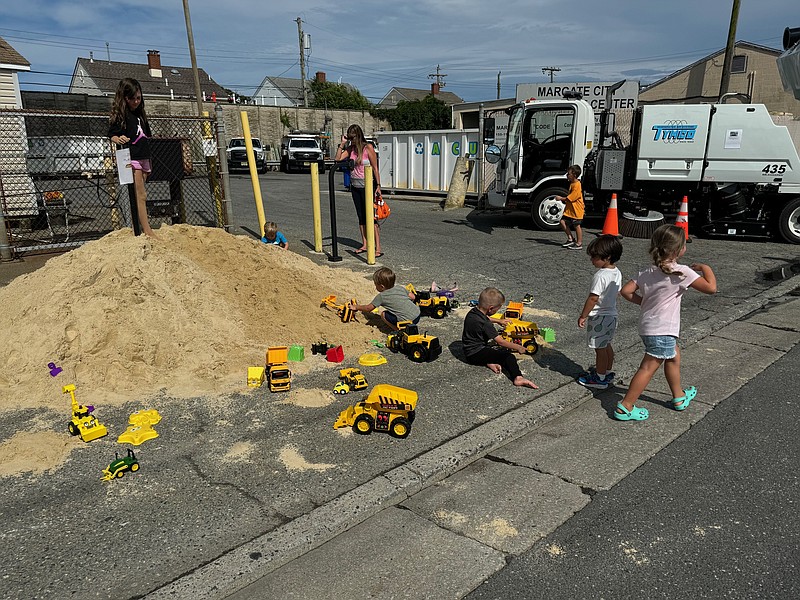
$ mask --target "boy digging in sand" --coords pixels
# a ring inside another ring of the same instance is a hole
[[[496,374],[504,371],[516,386],[538,389],[537,385],[522,376],[516,357],[512,354],[512,350],[523,355],[527,353],[524,346],[506,340],[501,337],[495,328],[494,323],[503,324],[505,320],[491,319],[489,315],[494,314],[505,303],[505,297],[498,289],[490,287],[484,289],[479,296],[478,305],[469,311],[465,319],[462,337],[463,347],[467,363],[474,365],[485,365]]]

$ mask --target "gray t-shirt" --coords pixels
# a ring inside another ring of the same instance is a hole
[[[412,321],[420,315],[420,309],[408,296],[408,292],[401,286],[395,286],[377,294],[371,303],[376,307],[382,306],[389,312],[395,315],[399,321]]]

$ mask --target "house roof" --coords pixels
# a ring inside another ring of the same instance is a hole
[[[422,100],[433,93],[430,89],[420,89],[410,88],[392,87],[378,104],[383,104],[387,102],[394,104],[402,100],[409,101]],[[441,91],[435,96],[449,106],[454,104],[463,103],[463,99],[451,92]],[[387,100],[393,93],[399,96],[396,101]]]
[[[194,98],[195,94],[193,73],[191,67],[161,66],[162,77],[158,78],[152,77],[149,72],[149,66],[144,64],[97,60],[78,58],[72,80],[72,91],[80,91],[80,86],[77,77],[78,69],[83,68],[100,90],[107,95],[113,95],[121,78],[130,77],[139,81],[142,87],[142,93],[146,96],[170,96],[170,89],[176,98]],[[222,98],[227,96],[225,89],[217,83],[202,69],[198,69],[199,73],[201,91],[209,96],[213,93]]]
[[[683,73],[691,70],[695,67],[721,55],[724,55],[725,48],[722,49],[704,57],[644,87],[642,91],[658,85]],[[777,57],[781,52],[775,49],[745,41],[740,41],[735,43],[734,49],[747,48],[761,52],[772,54]]]
[[[289,99],[301,105],[303,101],[302,79],[297,78],[273,77],[265,77],[265,82],[268,81],[277,88]],[[309,94],[309,100],[311,97]]]
[[[30,62],[23,57],[6,41],[0,37],[0,64],[20,66],[20,70],[29,70],[30,66]]]

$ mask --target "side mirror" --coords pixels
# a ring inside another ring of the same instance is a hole
[[[267,144],[263,147],[266,152],[270,152],[271,151],[271,147],[270,144]]]
[[[483,119],[483,144],[488,145],[494,144],[495,140],[495,119],[491,117]]]
[[[495,164],[501,161],[501,149],[495,145],[491,145],[485,149],[484,154],[486,161],[491,164]]]

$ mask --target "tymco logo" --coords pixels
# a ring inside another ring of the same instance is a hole
[[[663,124],[659,125],[653,125],[651,129],[655,132],[654,137],[654,141],[662,140],[665,143],[685,143],[694,141],[695,136],[698,125],[692,125],[684,121],[675,120],[677,121],[667,121]]]

